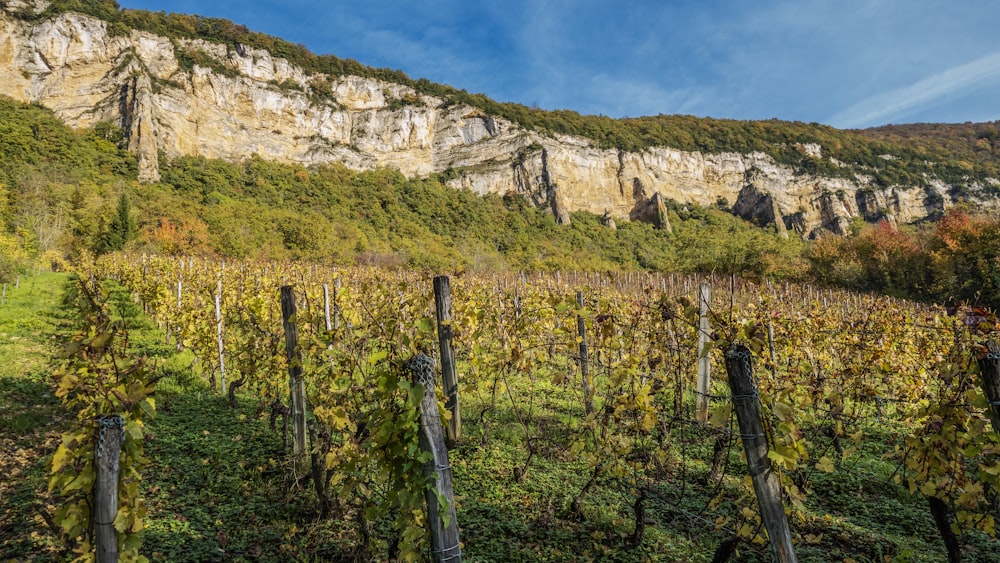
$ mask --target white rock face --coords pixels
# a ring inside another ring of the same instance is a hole
[[[70,13],[32,24],[10,15],[24,2],[9,2],[0,15],[0,95],[44,104],[73,127],[87,127],[99,121],[114,121],[127,133],[130,148],[139,154],[141,180],[158,180],[157,154],[194,155],[239,161],[253,156],[305,165],[339,162],[359,170],[393,166],[409,177],[451,171],[449,185],[482,193],[520,193],[567,222],[571,211],[584,210],[621,220],[636,215],[656,195],[682,203],[712,205],[724,201],[772,218],[803,236],[845,232],[853,217],[909,223],[941,210],[941,201],[948,202],[947,186],[934,184],[930,193],[918,188],[874,189],[865,178],[857,181],[801,175],[763,154],[705,154],[655,146],[635,153],[601,149],[588,140],[565,136],[545,137],[469,106],[450,105],[401,85],[366,78],[313,75],[268,52],[242,45],[229,46],[198,40],[172,40],[139,31],[113,37],[102,20]],[[176,55],[179,50],[213,58],[213,68],[183,68]],[[799,147],[804,153],[822,159],[823,147],[812,144]]]

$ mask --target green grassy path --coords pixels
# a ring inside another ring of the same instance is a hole
[[[342,525],[336,522],[316,523],[311,491],[287,480],[281,435],[272,431],[256,402],[242,397],[236,410],[191,372],[191,353],[177,353],[126,294],[112,296],[112,309],[126,319],[135,354],[146,356],[156,369],[166,374],[156,393],[158,416],[148,421],[145,453],[150,462],[144,469],[142,493],[149,507],[142,552],[153,561],[329,560],[339,558],[346,550]],[[67,561],[71,559],[50,519],[59,504],[47,490],[46,463],[58,444],[62,433],[73,427],[74,418],[52,393],[52,376],[62,346],[74,332],[75,312],[62,301],[66,289],[72,281],[69,275],[45,273],[33,278],[24,278],[19,288],[8,287],[6,304],[0,307],[0,561]]]
[[[57,558],[61,547],[58,538],[45,519],[56,510],[51,497],[46,491],[45,462],[58,445],[60,434],[73,421],[53,395],[50,384],[51,367],[60,345],[71,329],[71,315],[61,305],[61,297],[69,277],[64,274],[43,273],[35,277],[22,279],[19,287],[8,286],[6,304],[0,306],[0,477],[0,560],[44,560]]]
[[[242,401],[235,410],[219,395],[191,388],[175,389],[169,385],[158,393],[160,407],[156,420],[149,425],[151,435],[146,442],[146,454],[153,462],[146,470],[146,499],[150,508],[143,550],[153,561],[253,561],[340,560],[349,548],[339,521],[318,522],[312,489],[289,480],[280,434],[271,431],[266,421],[256,416],[257,410],[252,402]]]

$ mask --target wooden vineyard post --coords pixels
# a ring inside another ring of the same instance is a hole
[[[767,332],[769,352],[771,363],[771,369],[773,377],[777,377],[777,358],[775,346],[775,342],[774,327],[772,318],[768,315],[767,328]]]
[[[226,393],[224,354],[223,324],[221,305],[222,289],[222,281],[220,277],[218,281],[218,287],[215,296],[215,309],[217,325],[217,342],[221,390],[224,396]]]
[[[433,280],[436,313],[442,372],[442,383],[445,396],[445,406],[452,415],[447,427],[448,440],[452,444],[459,442],[461,431],[461,424],[458,391],[457,372],[452,344],[450,281],[447,276],[436,276]]]
[[[147,258],[146,254],[142,254],[142,258],[141,281],[142,287],[146,287],[147,267]],[[147,315],[151,314],[149,310],[148,305],[144,296],[140,296],[141,303],[143,310],[143,314]]]
[[[341,325],[341,310],[339,297],[341,288],[341,280],[339,277],[334,280],[334,293],[333,316],[333,330],[339,330]]]
[[[582,315],[577,314],[577,323],[579,343],[579,359],[581,371],[582,387],[586,414],[589,415],[594,412],[591,387],[589,375],[588,354],[586,335],[586,327],[585,320]],[[577,292],[576,296],[577,304],[580,309],[584,307],[582,292]]]
[[[989,413],[994,432],[1000,432],[1000,347],[994,340],[987,343],[988,351],[986,356],[978,360],[981,373],[981,385],[990,407]]]
[[[324,283],[322,286],[323,291],[324,307],[324,314],[325,328],[328,333],[332,330],[332,323],[331,319],[330,306],[329,285]]]
[[[176,286],[177,310],[178,315],[177,320],[173,327],[174,334],[176,342],[176,349],[178,352],[182,350],[183,346],[181,331],[182,295],[182,290],[183,284],[182,279],[178,279]],[[183,270],[183,261],[181,261],[181,267]]]
[[[699,308],[700,312],[698,336],[698,360],[697,365],[698,369],[697,384],[696,421],[707,422],[708,416],[711,382],[711,366],[709,354],[705,352],[710,340],[711,331],[709,317],[711,294],[711,286],[707,283],[701,283],[699,293]]]
[[[298,471],[305,471],[308,464],[308,452],[304,381],[302,377],[302,356],[298,344],[297,326],[294,318],[297,313],[293,288],[287,285],[281,287],[281,298],[282,320],[286,343],[286,353],[288,361],[290,393],[290,412],[292,423],[293,447],[293,453]]]
[[[732,345],[725,352],[725,364],[732,395],[733,407],[736,413],[749,471],[760,509],[761,515],[769,536],[774,557],[780,563],[792,563],[797,562],[792,543],[792,537],[783,506],[781,486],[778,477],[773,471],[767,455],[769,447],[758,410],[759,398],[753,377],[750,352],[744,345]]]
[[[333,329],[333,325],[331,317],[329,284],[322,284],[324,304],[324,325],[327,333],[330,334]],[[331,334],[331,343],[327,345],[327,350],[333,350],[333,346],[332,341],[333,337]],[[329,361],[331,368],[335,367],[335,363],[332,355]]]
[[[420,422],[419,443],[422,451],[430,453],[433,457],[424,467],[425,474],[434,480],[434,487],[426,489],[425,494],[428,510],[428,524],[431,528],[433,561],[438,562],[460,562],[462,553],[459,538],[457,516],[453,491],[453,479],[438,410],[434,384],[434,360],[425,354],[418,354],[409,360],[407,366],[415,382],[423,387],[423,396],[420,406]],[[446,505],[439,504],[439,498],[444,499]]]
[[[95,450],[95,475],[93,520],[95,527],[95,553],[97,563],[118,563],[118,534],[113,524],[118,512],[119,505],[118,492],[121,444],[124,439],[124,420],[118,414],[98,417],[98,438]]]

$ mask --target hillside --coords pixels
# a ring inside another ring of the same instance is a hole
[[[775,232],[756,228],[721,210],[669,206],[672,233],[643,223],[625,223],[610,229],[600,217],[584,212],[574,213],[572,225],[559,226],[552,216],[517,197],[485,196],[446,187],[441,176],[412,180],[388,168],[358,173],[336,164],[309,168],[252,158],[241,164],[200,157],[178,157],[161,162],[162,180],[140,185],[135,154],[125,151],[121,131],[106,125],[74,132],[48,109],[0,97],[0,244],[5,268],[0,268],[0,280],[34,255],[51,265],[115,249],[106,237],[115,219],[117,202],[123,193],[130,201],[136,227],[126,246],[131,250],[161,254],[191,254],[263,259],[310,259],[343,264],[364,263],[434,269],[617,270],[644,269],[686,271],[734,269],[799,277],[803,272],[800,240],[779,238]]]
[[[922,145],[816,125],[775,121],[754,122],[662,116],[617,120],[565,111],[547,112],[515,104],[501,104],[479,95],[330,56],[318,56],[292,44],[219,19],[118,9],[116,3],[76,1],[38,5],[7,1],[0,24],[3,93],[22,101],[38,101],[75,128],[110,122],[120,126],[130,149],[138,155],[138,179],[153,182],[161,176],[161,157],[198,156],[240,162],[256,155],[266,160],[309,166],[337,163],[358,171],[389,167],[412,179],[439,174],[447,186],[486,194],[520,194],[565,224],[577,210],[622,219],[654,221],[661,199],[687,205],[730,207],[743,218],[808,237],[847,233],[854,219],[905,224],[936,217],[958,201],[992,209],[1000,186],[993,147],[980,158],[956,160],[956,150],[935,144]]]
[[[1000,168],[1000,121],[982,123],[942,124],[929,124],[923,123],[904,125],[893,125],[858,131],[860,135],[873,139],[906,147],[923,154],[934,154],[956,163],[958,167],[967,170],[982,170],[995,176]]]

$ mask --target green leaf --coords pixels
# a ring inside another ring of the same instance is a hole
[[[709,340],[704,345],[700,353],[699,358],[700,359],[708,357],[713,349],[718,345],[718,342]]]
[[[143,413],[147,416],[151,418],[155,416],[156,405],[155,398],[151,396],[147,396],[140,404],[141,409]]]
[[[128,509],[124,508],[119,509],[113,521],[113,526],[117,532],[121,533],[126,531],[130,526],[130,515]]]
[[[784,464],[790,460],[777,451],[775,450],[769,450],[767,456],[770,460],[776,463]]]
[[[421,332],[427,333],[435,331],[435,324],[434,320],[427,316],[424,316],[419,319],[417,323],[417,329]]]
[[[63,489],[64,494],[77,490],[88,490],[93,485],[95,476],[94,473],[94,468],[92,464],[89,464],[80,475],[68,483],[66,485]]]
[[[106,346],[111,340],[113,336],[113,332],[107,332],[105,333],[99,334],[94,337],[89,341],[89,345],[93,348],[102,348]]]
[[[1000,463],[995,464],[987,466],[981,466],[980,470],[990,475],[995,476],[1000,475]]]
[[[368,358],[368,363],[373,366],[376,365],[385,359],[388,355],[388,350],[377,350],[372,353]]]
[[[796,468],[799,457],[800,457],[796,451],[789,447],[780,445],[773,449],[768,451],[768,458],[774,462],[780,464],[784,469],[791,470]]]
[[[442,492],[436,492],[437,501],[439,506],[439,510],[444,528],[448,528],[450,524],[449,503],[447,498]]]
[[[142,427],[143,426],[141,421],[133,418],[129,420],[126,425],[126,431],[129,437],[134,440],[139,441],[143,440],[144,434]]]
[[[421,385],[415,385],[410,388],[408,394],[408,402],[411,406],[415,406],[420,404],[424,395],[424,387]]]

